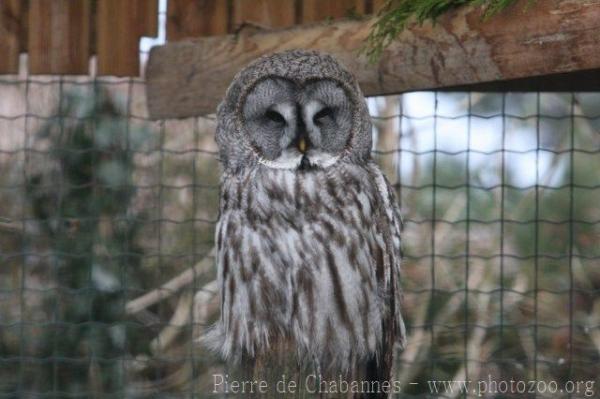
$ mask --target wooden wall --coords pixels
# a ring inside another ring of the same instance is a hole
[[[138,76],[140,72],[139,41],[142,36],[154,37],[158,35],[158,0],[0,0],[0,74],[18,74],[20,52],[28,53],[28,69],[31,74],[88,74],[90,56],[97,55],[97,75]],[[190,38],[235,33],[247,26],[253,29],[273,29],[289,27],[298,24],[357,17],[377,11],[386,0],[167,0],[167,41],[175,41]]]

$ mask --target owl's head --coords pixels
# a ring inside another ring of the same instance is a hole
[[[218,109],[217,141],[219,145],[221,158],[227,169],[238,169],[258,162],[272,168],[309,170],[315,168],[328,168],[343,159],[352,162],[364,162],[370,157],[371,143],[371,123],[364,98],[354,77],[331,56],[315,52],[294,50],[259,58],[236,75]]]

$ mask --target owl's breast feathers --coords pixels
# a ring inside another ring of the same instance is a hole
[[[218,275],[222,293],[219,349],[226,358],[260,354],[280,339],[291,339],[296,342],[299,354],[318,361],[322,367],[345,369],[374,356],[383,361],[391,359],[394,342],[403,344],[405,332],[400,310],[399,268],[400,264],[400,222],[397,205],[391,188],[375,164],[358,165],[340,162],[333,167],[307,171],[273,169],[260,165],[236,175],[225,175],[222,182],[220,217],[216,231]]]

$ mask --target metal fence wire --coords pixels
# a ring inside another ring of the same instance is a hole
[[[143,79],[21,76],[0,79],[0,398],[209,397],[214,374],[223,371],[223,365],[194,341],[219,315],[213,255],[213,231],[217,213],[219,168],[214,139],[215,117],[154,121],[147,119]],[[556,381],[560,390],[569,382],[589,382],[568,392],[574,396],[589,396],[591,383],[600,376],[600,93],[463,93],[423,92],[368,100],[374,123],[374,156],[398,192],[404,219],[404,257],[402,281],[409,337],[407,349],[399,355],[395,379],[402,382],[404,396],[466,396],[464,392],[431,392],[431,380]]]

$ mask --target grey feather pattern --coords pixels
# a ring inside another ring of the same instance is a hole
[[[397,213],[389,211],[390,190],[376,166],[370,163],[364,167],[342,162],[335,169],[308,173],[297,173],[292,170],[277,170],[261,165],[240,175],[223,177],[221,215],[217,228],[219,284],[222,288],[222,355],[228,358],[240,356],[243,350],[251,355],[269,348],[269,343],[279,337],[294,337],[300,349],[312,358],[319,358],[324,366],[347,368],[354,362],[363,360],[380,349],[383,318],[396,319],[400,327],[399,307],[392,308],[390,296],[400,293],[391,277],[399,272],[399,237]],[[383,181],[385,192],[378,186]]]
[[[354,79],[332,57],[312,52],[292,51],[259,59],[237,75],[218,111],[217,137],[224,166],[221,189],[220,215],[216,231],[218,278],[221,294],[221,320],[205,338],[224,358],[232,360],[261,355],[282,339],[293,342],[300,357],[317,361],[321,368],[352,372],[375,356],[390,373],[395,343],[404,346],[405,331],[400,310],[401,299],[400,280],[400,216],[393,190],[375,163],[370,160],[371,124],[364,99]],[[352,130],[347,146],[332,166],[305,170],[294,168],[274,168],[264,163],[248,138],[240,111],[246,95],[260,80],[275,76],[301,82],[321,78],[333,79],[344,87],[354,107]]]

